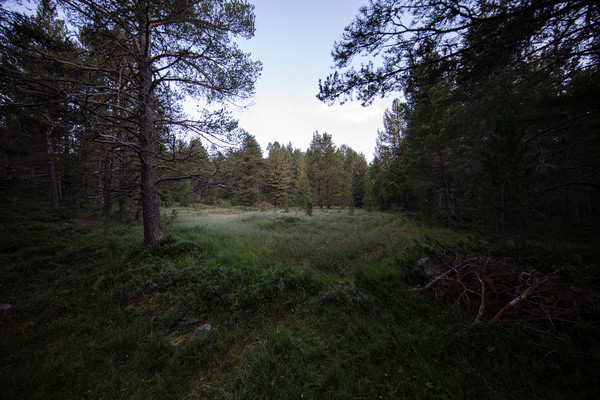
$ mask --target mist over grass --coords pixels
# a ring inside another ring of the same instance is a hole
[[[52,211],[40,206],[7,204],[0,211],[3,227],[0,261],[1,304],[11,305],[1,313],[0,397],[36,399],[384,399],[531,398],[536,399],[595,398],[599,390],[597,331],[582,337],[563,335],[557,337],[512,326],[483,324],[472,328],[472,318],[438,305],[433,294],[411,292],[409,288],[426,280],[414,261],[423,256],[428,237],[452,245],[469,242],[469,236],[450,230],[423,226],[404,215],[341,210],[315,210],[312,217],[296,211],[257,211],[203,206],[163,209],[168,241],[151,249],[143,246],[141,226],[110,223],[96,219],[93,209]]]

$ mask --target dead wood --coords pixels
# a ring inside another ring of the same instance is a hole
[[[474,317],[473,325],[484,321],[487,314],[490,323],[509,322],[534,326],[544,325],[542,329],[549,330],[570,329],[582,322],[600,329],[600,298],[598,294],[566,284],[560,274],[562,270],[557,270],[551,273],[544,273],[533,269],[518,265],[512,259],[495,259],[488,257],[464,257],[456,250],[438,243],[444,254],[439,257],[446,271],[431,279],[426,285],[412,288],[411,290],[421,292],[430,289],[435,290],[436,298],[452,308],[459,308],[471,313]]]

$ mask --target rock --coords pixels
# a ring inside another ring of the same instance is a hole
[[[429,263],[431,263],[431,258],[427,257],[424,258],[420,259],[416,262],[417,267],[418,266],[423,266]]]
[[[170,340],[171,344],[175,347],[179,347],[185,343],[192,337],[193,337],[196,332],[201,331],[210,331],[213,327],[208,323],[205,324],[197,328],[182,335],[175,337]]]
[[[422,268],[424,273],[428,278],[433,279],[441,275],[447,271],[446,267],[440,264],[435,262],[429,257],[424,258],[420,259],[416,262],[416,265]]]
[[[205,324],[198,328],[197,330],[204,331],[209,331],[213,328],[212,327],[209,323]]]
[[[6,311],[10,309],[11,307],[12,309],[12,305],[8,304],[0,304],[0,310],[2,311]]]

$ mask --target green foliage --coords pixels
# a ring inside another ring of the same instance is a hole
[[[342,174],[342,168],[340,160],[336,154],[336,149],[331,135],[325,133],[321,134],[315,132],[309,148],[306,153],[306,162],[307,174],[312,190],[312,199],[320,208],[327,207],[328,209],[335,205],[340,204],[343,185]]]
[[[549,241],[557,238],[553,231],[575,231],[589,244],[598,242],[600,208],[596,207],[600,195],[597,155],[600,148],[597,132],[598,110],[598,63],[593,37],[597,36],[597,26],[589,21],[598,19],[598,10],[588,3],[540,1],[468,2],[458,7],[454,1],[405,1],[378,0],[361,9],[357,17],[346,29],[342,40],[335,44],[333,54],[337,70],[320,84],[319,98],[324,101],[357,98],[368,104],[379,94],[401,91],[406,103],[395,101],[384,116],[384,130],[379,132],[376,155],[370,167],[371,195],[374,203],[382,209],[400,209],[418,213],[429,223],[446,222],[450,227],[479,225],[480,231],[506,249],[512,246],[523,248],[540,233],[546,233]],[[355,56],[376,56],[382,54],[384,63],[376,67],[370,62],[355,70],[351,62]],[[573,25],[565,21],[579,20],[583,14],[592,19]],[[551,43],[552,46],[534,46],[530,43]]]
[[[296,226],[301,222],[301,219],[297,217],[278,217],[271,220],[262,225],[264,229],[270,229],[272,230],[290,228]]]
[[[187,254],[200,252],[200,249],[197,243],[189,240],[171,239],[159,244],[152,249],[151,253],[159,257],[179,257],[187,255]]]
[[[270,195],[271,200],[276,207],[282,205],[287,202],[287,196],[290,186],[290,170],[289,155],[285,147],[283,147],[277,142],[270,144],[267,150],[269,151],[269,156],[267,160],[268,172],[266,182]]]
[[[306,208],[305,208],[307,216],[312,216],[313,212],[313,204],[312,199],[307,199],[306,202]]]
[[[239,204],[249,206],[262,204],[262,197],[264,196],[265,176],[269,172],[265,170],[266,165],[262,157],[262,150],[254,137],[250,135],[246,135],[240,149],[229,153],[227,158],[229,163],[228,180],[229,184],[237,189]]]

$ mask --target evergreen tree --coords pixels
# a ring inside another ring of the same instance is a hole
[[[368,164],[362,152],[354,161],[352,167],[351,185],[352,189],[352,199],[354,206],[361,208],[365,208],[365,198],[367,194],[368,168]]]
[[[329,208],[336,204],[340,204],[340,196],[342,193],[342,171],[340,161],[336,154],[336,148],[332,140],[332,136],[326,133],[322,135],[315,131],[309,148],[306,153],[307,168],[307,172],[310,184],[313,190],[313,199],[321,209],[325,206]]]
[[[166,131],[164,127],[181,128],[209,139],[233,139],[237,126],[224,111],[206,112],[201,120],[193,121],[181,117],[174,106],[178,97],[172,89],[175,85],[185,93],[210,102],[220,102],[247,98],[253,94],[254,84],[260,70],[260,64],[252,61],[238,47],[232,37],[239,36],[249,39],[254,33],[253,7],[243,1],[166,1],[162,2],[136,1],[58,0],[70,17],[70,22],[83,42],[95,42],[101,45],[81,49],[79,62],[71,63],[50,53],[46,48],[26,47],[31,54],[79,69],[80,77],[69,91],[58,90],[59,84],[70,80],[49,79],[41,74],[25,76],[13,73],[10,78],[41,80],[58,95],[79,107],[90,123],[99,115],[112,124],[118,125],[126,121],[134,126],[131,140],[115,135],[116,130],[103,131],[96,126],[97,138],[133,149],[139,157],[141,201],[144,218],[144,236],[146,245],[154,245],[164,239],[159,208],[158,171],[161,155],[160,138]],[[118,107],[119,113],[104,113],[108,107]],[[124,103],[114,101],[118,96]],[[107,80],[118,84],[107,84]]]
[[[342,178],[344,190],[343,198],[347,206],[351,208],[358,207],[363,208],[363,200],[366,190],[366,174],[368,166],[363,154],[358,154],[351,148],[346,145],[341,145],[338,151],[342,168]]]
[[[374,183],[377,184],[378,202],[383,209],[401,207],[409,210],[410,206],[406,200],[405,175],[403,163],[403,153],[405,145],[406,123],[405,119],[406,109],[406,104],[402,104],[398,99],[394,99],[391,110],[386,110],[383,117],[384,130],[378,130],[378,136],[376,140],[375,157],[377,161],[378,165]]]
[[[432,218],[438,213],[445,218],[449,225],[454,226],[457,215],[456,206],[457,177],[459,157],[456,156],[460,143],[458,136],[461,132],[453,123],[458,105],[452,95],[452,81],[448,81],[444,75],[444,68],[442,63],[423,61],[422,69],[413,69],[407,80],[408,122],[406,132],[406,149],[407,173],[412,181],[413,190],[417,191],[424,212],[429,213]],[[437,54],[422,55],[425,60],[439,58]]]
[[[258,143],[252,135],[246,135],[243,141],[242,146],[239,152],[235,169],[236,171],[236,180],[230,183],[239,190],[239,197],[242,205],[261,205],[263,201],[264,171],[264,162],[262,156],[262,151]]]
[[[371,0],[369,5],[361,8],[358,16],[344,31],[341,41],[335,44],[332,53],[336,69],[320,86],[319,98],[325,102],[355,97],[367,104],[376,96],[404,89],[407,72],[420,68],[424,56],[429,53],[440,54],[439,58],[428,61],[452,66],[446,69],[446,75],[460,74],[459,81],[475,81],[490,76],[519,59],[534,74],[550,74],[563,70],[597,70],[599,63],[597,40],[600,35],[600,10],[594,1],[544,0],[534,1],[516,0],[498,1],[490,0],[457,2],[453,0]],[[360,56],[372,56],[382,54],[383,62],[376,67],[372,61],[361,65],[360,69],[355,69],[352,61]],[[421,55],[414,54],[417,49]]]
[[[277,141],[273,143],[269,143],[267,150],[269,152],[267,160],[267,166],[268,170],[266,182],[271,200],[276,207],[282,205],[287,206],[286,202],[288,198],[288,193],[290,185],[290,175],[288,154],[285,148],[281,146]]]
[[[165,201],[178,203],[184,205],[203,201],[206,188],[211,184],[211,172],[208,153],[199,139],[193,139],[188,142],[179,139],[172,148],[168,155],[169,161],[162,164],[163,173],[160,179],[162,197]]]
[[[306,169],[305,161],[303,156],[298,159],[298,178],[296,200],[296,205],[301,208],[305,210],[308,215],[312,215],[313,202],[312,201],[312,193]]]
[[[3,143],[21,144],[17,152],[28,152],[30,157],[27,168],[31,168],[36,171],[35,176],[43,176],[44,186],[53,207],[58,208],[61,195],[61,175],[64,175],[64,156],[69,153],[68,147],[71,142],[69,137],[72,126],[76,120],[66,101],[59,94],[63,91],[68,90],[76,76],[72,68],[53,60],[59,57],[73,62],[77,56],[77,48],[69,38],[64,21],[58,19],[54,7],[47,2],[39,3],[36,14],[31,17],[4,11],[0,33],[2,44],[0,55],[0,78],[2,95],[1,102],[4,118]],[[35,181],[29,181],[33,188],[37,188],[41,182],[36,177]],[[60,81],[60,85],[49,87],[45,81]],[[36,57],[41,52],[47,53],[47,60]],[[21,138],[10,138],[11,134],[20,134]]]

